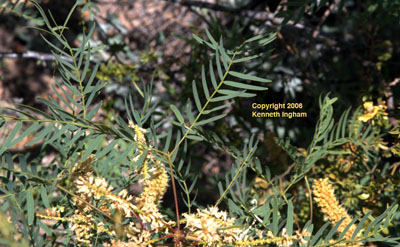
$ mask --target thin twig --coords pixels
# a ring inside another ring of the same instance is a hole
[[[43,61],[48,61],[48,60],[52,61],[56,60],[56,59],[52,54],[42,53],[34,51],[29,51],[29,50],[25,52],[0,52],[0,58],[32,58]],[[72,59],[68,57],[64,56],[61,56],[62,59],[69,62],[72,62]]]
[[[190,7],[195,7],[204,8],[216,11],[228,12],[233,13],[238,13],[248,8],[247,5],[242,7],[236,8],[232,8],[218,4],[215,4],[201,1],[181,0],[163,0],[170,3],[177,3],[183,6]]]
[[[312,37],[315,38],[317,37],[320,31],[322,24],[324,23],[331,13],[339,3],[339,1],[337,0],[335,0],[328,8],[324,13],[320,21],[317,25],[315,29],[312,34]]]
[[[305,179],[308,191],[310,196],[309,195],[310,209],[310,221],[312,224],[313,216],[313,211],[312,196],[312,191],[311,191],[307,176],[305,176]]]
[[[265,11],[261,11],[253,10],[255,4],[254,1],[251,1],[247,4],[243,6],[235,8],[231,8],[226,6],[200,1],[173,0],[163,0],[169,3],[175,3],[190,8],[193,12],[197,12],[193,10],[194,7],[207,9],[219,12],[226,12],[234,14],[239,14],[248,18],[253,19],[266,20],[275,25],[282,25],[284,18],[275,17],[277,12],[273,13],[269,13]],[[294,23],[291,19],[288,23],[290,25],[294,25],[296,28],[303,29],[306,27],[302,24],[298,23]],[[279,11],[279,8],[276,10]]]
[[[395,109],[394,99],[392,89],[391,87],[393,87],[400,82],[400,78],[395,78],[392,82],[388,83],[385,91],[385,95],[387,98],[387,109],[389,113],[389,121],[393,126],[397,126],[399,124],[393,115],[395,114],[391,114]]]
[[[173,190],[175,206],[176,210],[177,224],[178,231],[180,231],[180,223],[179,210],[179,206],[177,196],[175,181],[173,172],[172,163],[171,157],[173,153],[168,153],[167,158],[168,156],[168,161],[171,174],[171,179]]]

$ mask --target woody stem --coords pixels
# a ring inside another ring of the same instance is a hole
[[[179,210],[179,206],[177,196],[175,181],[174,176],[173,170],[172,166],[171,153],[168,153],[167,158],[168,156],[168,161],[170,169],[171,176],[171,180],[173,189],[174,198],[175,206],[176,210],[177,224],[178,231],[180,231],[180,223]]]

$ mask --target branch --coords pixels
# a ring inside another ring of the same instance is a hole
[[[27,59],[31,58],[39,60],[46,66],[47,65],[46,61],[56,61],[56,59],[53,54],[43,53],[27,50],[29,51],[23,52],[0,52],[0,59],[3,58],[12,58],[16,59],[21,58],[27,58]],[[64,60],[68,62],[73,63],[72,59],[68,57],[60,55],[60,57]],[[91,59],[90,63],[93,65],[96,64],[96,61]]]
[[[190,7],[196,7],[210,9],[216,11],[229,12],[234,13],[238,13],[246,9],[247,9],[249,4],[243,7],[236,8],[232,8],[218,4],[215,4],[201,1],[185,0],[163,0],[171,3],[177,3],[183,6]]]
[[[42,61],[45,65],[46,67],[46,61],[56,61],[56,59],[52,54],[36,52],[37,51],[29,51],[29,50],[25,52],[0,52],[0,59],[3,58],[12,58],[16,59],[21,58],[27,58],[27,59],[31,58],[36,59]],[[153,70],[153,68],[148,66],[143,65],[139,67],[136,69],[140,72],[148,72]],[[68,62],[73,63],[73,61],[71,58],[64,56],[60,56],[62,59]],[[90,62],[92,66],[93,65],[103,62],[91,58]],[[124,63],[120,61],[119,61],[117,62]]]
[[[262,20],[267,21],[267,24],[274,26],[275,25],[281,25],[284,19],[285,18],[279,17],[275,17],[276,13],[270,13],[272,12],[254,10],[255,6],[256,6],[260,3],[254,0],[243,6],[236,8],[232,8],[225,6],[201,1],[189,0],[163,0],[169,3],[176,3],[189,8],[195,7],[204,8],[216,11],[224,12],[228,12],[234,14],[243,14],[243,16],[253,19]],[[301,29],[305,29],[305,25],[298,23],[295,24],[292,20],[288,22],[289,25],[293,25],[297,28]]]
[[[37,59],[43,61],[54,61],[55,59],[55,57],[51,54],[35,52],[36,51],[28,51],[24,52],[0,52],[0,58],[32,58]],[[69,58],[64,56],[61,56],[61,58],[69,62],[72,62],[72,59]]]
[[[340,4],[338,0],[336,0],[331,4],[330,4],[328,8],[324,13],[320,21],[316,27],[312,34],[312,37],[315,38],[317,37],[320,31],[322,25],[326,20],[334,9]]]

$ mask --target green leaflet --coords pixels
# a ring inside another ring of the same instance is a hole
[[[179,111],[175,105],[170,105],[171,110],[173,111],[179,122],[179,123],[183,124],[184,123],[184,119],[182,115]]]
[[[259,82],[263,82],[268,83],[266,82],[271,82],[271,80],[266,79],[251,75],[233,71],[229,71],[229,74],[233,76],[241,79],[255,81]]]
[[[230,86],[242,89],[253,90],[259,90],[259,91],[263,90],[267,90],[269,88],[257,86],[242,83],[231,81],[225,81],[224,83],[229,86]]]
[[[50,208],[50,205],[49,200],[47,194],[46,188],[42,185],[41,187],[40,185],[40,193],[42,200],[43,203],[46,208]]]
[[[200,101],[199,96],[196,85],[195,81],[193,81],[192,84],[193,93],[195,101],[196,106],[199,112],[201,112],[202,108],[201,102]]]
[[[208,123],[216,121],[225,117],[228,114],[220,114],[222,115],[215,116],[208,119],[203,120],[196,123],[196,126],[200,126]]]
[[[28,189],[26,192],[26,199],[27,203],[26,204],[26,208],[28,216],[28,225],[32,225],[33,224],[35,208],[34,210],[34,201],[32,191],[32,189]]]
[[[208,88],[206,79],[204,66],[202,66],[201,73],[202,82],[204,93],[206,97],[207,100],[210,96],[210,94]]]
[[[291,236],[293,233],[293,205],[292,201],[288,201],[287,216],[286,229],[288,236]]]

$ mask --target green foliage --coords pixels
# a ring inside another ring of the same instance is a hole
[[[25,8],[28,2],[29,1],[19,1],[1,0],[0,3],[0,11],[4,12],[8,12],[21,17],[27,20],[32,22],[33,24],[41,26],[44,23],[42,19],[36,12]]]
[[[111,78],[116,77],[121,83],[125,76],[130,76],[132,79],[132,81],[138,81],[139,79],[133,70],[135,69],[135,65],[128,65],[118,64],[110,61],[106,64],[108,65],[102,65],[101,64],[99,73],[96,75],[99,80],[107,81],[113,79]]]
[[[374,124],[360,120],[362,108],[345,110],[337,122],[334,118],[334,104],[338,99],[327,94],[319,98],[319,116],[311,142],[304,151],[292,145],[290,139],[276,138],[276,142],[287,154],[294,163],[294,168],[286,182],[281,179],[289,174],[272,175],[269,166],[257,158],[259,139],[255,134],[242,143],[241,150],[222,141],[223,137],[220,133],[207,129],[232,115],[229,109],[235,100],[244,100],[268,89],[271,81],[254,73],[245,65],[263,56],[268,46],[276,37],[275,33],[262,34],[246,39],[238,45],[227,48],[222,37],[215,38],[206,28],[206,39],[194,34],[193,37],[203,49],[208,48],[208,60],[199,66],[199,79],[191,81],[191,98],[182,104],[156,104],[153,99],[152,84],[135,85],[142,97],[143,104],[139,110],[137,99],[132,96],[126,97],[124,104],[127,117],[115,114],[103,121],[98,113],[102,106],[101,93],[113,75],[119,79],[132,73],[133,67],[112,63],[105,65],[93,64],[91,57],[103,47],[91,45],[90,40],[97,27],[93,24],[85,34],[79,47],[73,47],[64,35],[71,15],[80,3],[76,3],[62,26],[54,26],[40,5],[34,2],[47,29],[39,29],[57,39],[57,45],[42,35],[46,43],[52,48],[59,74],[55,79],[54,92],[57,97],[39,98],[46,107],[45,111],[21,104],[16,108],[4,108],[18,115],[0,115],[0,129],[6,136],[0,148],[1,165],[0,170],[1,209],[0,220],[1,245],[15,246],[17,241],[21,246],[59,246],[82,245],[102,246],[115,239],[127,241],[130,225],[141,225],[140,216],[125,215],[111,206],[110,197],[146,179],[149,165],[168,171],[174,196],[175,210],[163,207],[172,223],[165,228],[172,227],[172,235],[151,226],[152,221],[139,229],[151,231],[151,240],[156,244],[194,246],[256,246],[270,244],[281,246],[358,246],[371,242],[376,242],[397,245],[399,237],[389,234],[389,228],[398,227],[399,210],[395,195],[390,195],[387,205],[382,205],[383,212],[374,211],[360,212],[343,231],[339,230],[344,218],[330,228],[330,221],[323,224],[312,220],[312,209],[298,221],[297,202],[308,198],[296,195],[304,182],[308,187],[308,196],[312,197],[308,179],[316,180],[327,175],[321,168],[323,162],[334,163],[335,158],[346,158],[350,155],[368,159],[366,166],[374,164],[379,157],[375,146],[380,143],[385,128],[382,119]],[[225,207],[229,212],[229,217],[235,219],[234,225],[218,229],[215,234],[231,229],[240,229],[241,234],[251,237],[236,240],[228,245],[225,241],[205,242],[192,237],[197,232],[187,229],[181,237],[182,208],[190,213],[202,207],[194,199],[203,192],[195,188],[199,176],[191,171],[192,149],[205,141],[233,159],[233,164],[223,179],[216,178],[215,184],[219,194],[214,206]],[[83,198],[76,188],[77,178],[76,164],[86,164],[97,177],[103,178],[114,188],[111,194],[104,194],[96,199],[96,190],[90,198]],[[93,215],[97,231],[102,227],[107,230],[87,233],[87,242],[79,242],[77,232],[70,228],[66,219],[80,210],[78,201],[83,201]],[[30,153],[13,152],[12,148],[28,136],[34,137],[26,146],[39,146],[39,151]],[[61,216],[47,216],[54,221],[51,225],[43,221],[41,211],[55,207],[60,210]],[[254,174],[261,179],[267,192],[262,194],[254,192]],[[50,151],[56,155],[45,164],[43,157]],[[363,187],[368,181],[353,173]],[[342,171],[339,163],[332,168],[332,173]],[[185,202],[186,208],[178,206],[178,197]],[[357,146],[357,153],[350,148],[342,149],[346,145]],[[319,8],[316,3],[323,4],[327,1],[313,1],[313,8]],[[398,137],[398,128],[390,133]],[[362,189],[374,189],[372,184]],[[175,180],[180,187],[181,195],[175,184]],[[8,228],[9,221],[16,229]],[[141,208],[134,212],[141,216]],[[345,235],[352,231],[350,239]]]

